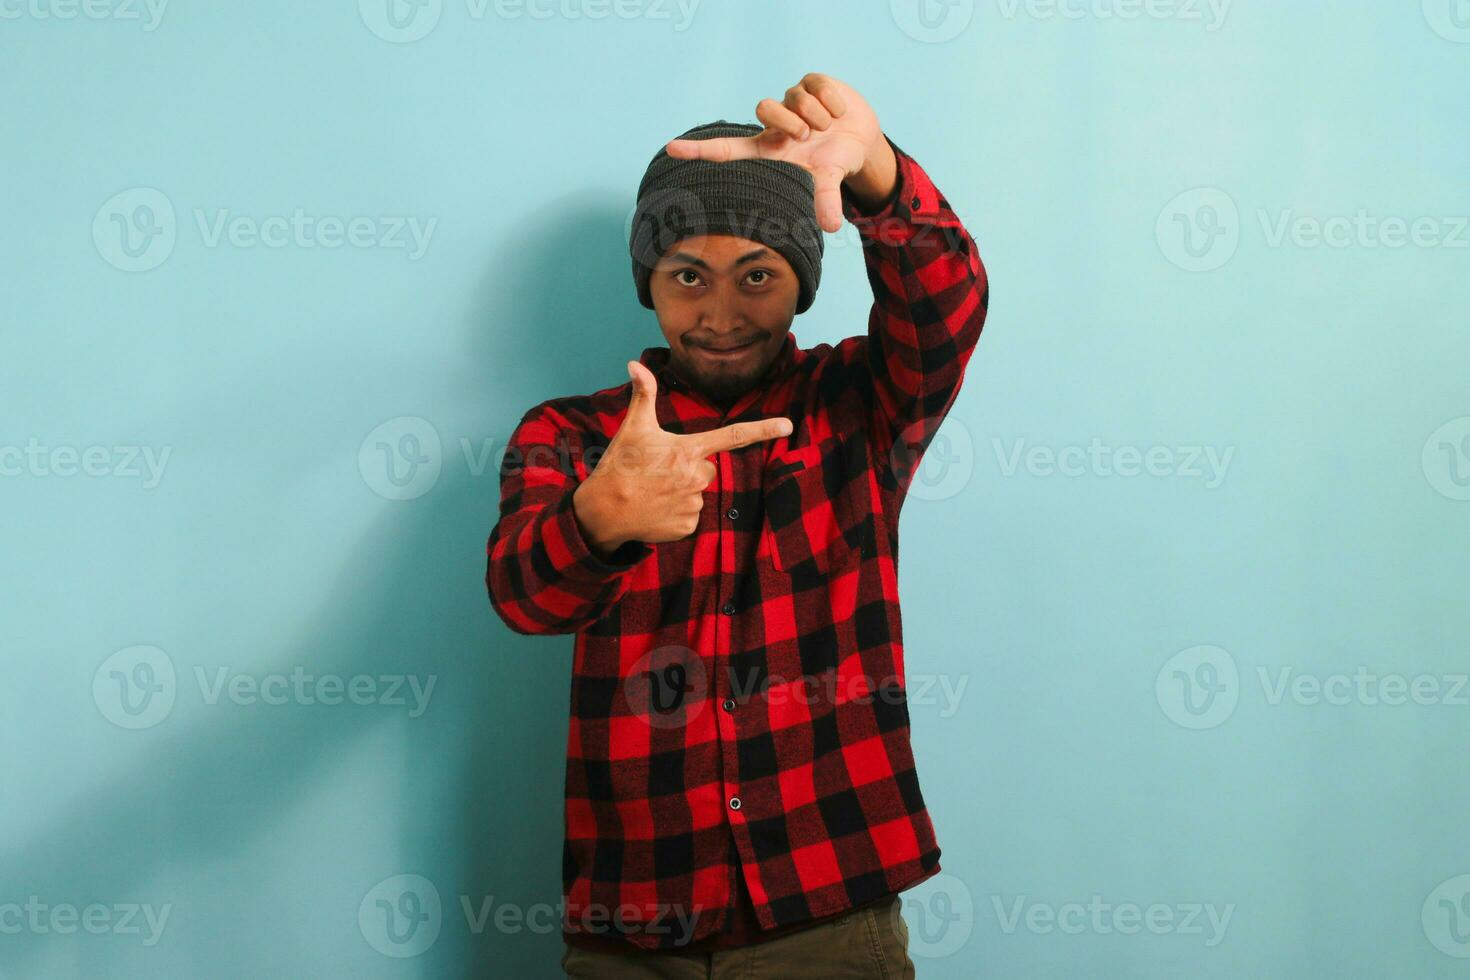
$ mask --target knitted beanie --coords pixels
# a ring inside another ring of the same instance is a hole
[[[813,177],[805,168],[784,161],[749,159],[722,162],[676,158],[660,147],[640,182],[629,234],[634,279],[641,305],[654,309],[649,283],[652,271],[661,256],[682,238],[708,234],[727,234],[758,241],[784,256],[798,277],[799,293],[795,313],[802,313],[812,304],[820,279],[824,239],[815,211]],[[721,120],[691,128],[678,139],[753,136],[763,131],[763,126]]]

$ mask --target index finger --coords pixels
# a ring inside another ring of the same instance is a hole
[[[718,452],[738,449],[765,440],[781,438],[793,432],[793,424],[789,418],[775,417],[760,420],[739,422],[706,432],[686,434],[677,437],[701,459]]]

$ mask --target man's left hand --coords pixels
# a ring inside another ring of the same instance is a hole
[[[786,92],[783,102],[766,97],[757,104],[756,116],[767,128],[753,136],[671,140],[665,148],[671,157],[722,162],[743,159],[781,160],[801,166],[813,174],[816,215],[820,226],[827,232],[838,232],[842,223],[841,185],[845,182],[861,207],[873,208],[891,195],[897,180],[897,162],[871,107],[853,88],[832,76],[810,72]]]

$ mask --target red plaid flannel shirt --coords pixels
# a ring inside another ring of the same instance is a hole
[[[858,231],[873,297],[866,335],[801,350],[790,333],[769,376],[724,413],[668,370],[668,347],[647,348],[639,358],[657,377],[656,417],[666,431],[691,434],[746,419],[786,416],[794,423],[789,436],[710,456],[717,466],[695,534],[669,543],[626,542],[605,562],[590,551],[574,515],[571,493],[588,474],[626,416],[632,382],[587,395],[553,398],[526,412],[514,432],[502,465],[500,517],[487,542],[487,586],[492,607],[513,631],[528,634],[575,634],[565,781],[563,938],[602,934],[653,951],[717,939],[738,921],[733,875],[741,875],[761,929],[791,928],[893,894],[938,872],[940,852],[920,790],[910,744],[897,572],[899,511],[917,463],[953,403],[986,317],[989,284],[976,245],[923,169],[890,140],[898,160],[898,187],[879,212],[863,213],[843,187],[843,211]]]

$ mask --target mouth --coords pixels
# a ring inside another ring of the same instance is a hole
[[[736,360],[755,348],[755,341],[752,340],[743,344],[730,347],[721,348],[698,346],[696,350],[700,356],[717,361],[723,361]]]

